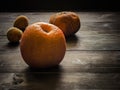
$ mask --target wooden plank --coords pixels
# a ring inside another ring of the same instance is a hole
[[[100,32],[89,31],[91,32],[85,31],[81,31],[77,33],[76,36],[71,37],[67,39],[67,50],[120,50],[120,39],[119,41],[120,37],[119,33],[117,34],[108,34],[110,33],[102,34],[96,34]]]
[[[80,17],[81,21],[81,26],[80,30],[76,33],[76,35],[67,39],[67,50],[120,50],[120,32],[119,28],[120,30],[119,18],[116,17],[119,17],[120,13],[106,12],[95,12],[97,13],[91,12],[77,12]],[[38,12],[36,13],[1,13],[0,16],[0,35],[3,36],[5,36],[8,29],[8,28],[12,26],[13,22],[18,15],[24,15],[28,16],[29,19],[30,17],[30,23],[37,22],[37,21],[41,21],[48,22],[50,15],[57,12]],[[4,41],[4,37],[3,38]]]
[[[119,33],[117,34],[113,33],[115,34],[93,34],[95,33],[91,31],[90,33],[86,31],[79,31],[82,33],[77,33],[76,36],[73,36],[65,40],[68,42],[66,43],[67,47],[67,50],[120,50],[120,46],[119,48],[120,44],[120,37]],[[0,36],[0,44],[1,42],[0,47],[0,51],[5,51],[3,50],[8,51],[9,51],[9,50],[12,46],[14,49],[14,44],[13,46],[9,44],[9,41],[8,41],[6,36]]]
[[[80,16],[81,22],[106,22],[104,21],[108,22],[112,22],[115,21],[113,22],[119,21],[119,18],[120,12],[75,12]],[[12,12],[1,12],[0,15],[0,20],[1,20],[0,22],[12,22],[17,16],[22,15],[26,15],[30,20],[30,22],[38,21],[38,19],[45,21],[48,21],[50,16],[53,14],[57,13],[57,11],[55,12],[14,12],[16,13]]]
[[[3,90],[15,89],[20,90],[36,90],[40,89],[49,90],[64,90],[68,89],[71,90],[87,89],[92,89],[109,90],[119,90],[120,88],[119,83],[120,85],[120,75],[118,72],[117,74],[115,73],[102,74],[96,73],[60,73],[62,72],[56,73],[41,73],[38,72],[34,73],[0,73],[0,78],[4,78],[4,80],[2,81],[0,81],[0,89]],[[9,77],[6,77],[7,76]]]
[[[38,68],[38,71],[43,72],[55,72],[60,71],[73,73],[80,72],[98,73],[116,73],[120,72],[120,61],[119,63],[120,59],[120,52],[118,51],[67,51],[63,60],[60,65],[60,66],[54,68],[48,69],[41,69],[39,70]],[[21,56],[20,51],[16,52],[9,53],[11,52],[4,54],[4,53],[2,54],[1,52],[0,56],[1,60],[0,58],[0,71],[1,73],[8,72],[12,73],[15,72],[32,72],[37,71],[36,69],[30,70],[32,69],[28,67],[23,60]]]
[[[1,28],[0,33],[0,35],[4,35],[7,33],[5,33],[8,28],[13,26],[13,23],[16,17],[20,15],[25,15],[29,18],[29,22],[30,24],[36,22],[41,21],[45,22],[49,22],[49,19],[51,15],[56,13],[58,12],[32,12],[34,13],[29,12],[25,13],[26,12],[19,12],[17,13],[0,13],[0,30]],[[120,24],[119,23],[120,18],[119,20],[120,13],[118,12],[113,12],[115,13],[111,12],[76,12],[79,16],[80,18],[82,27],[85,26],[86,26],[88,25],[83,23],[86,22],[90,24],[94,22],[102,22],[107,23],[103,25],[104,26],[99,25],[95,25],[96,28],[96,26],[99,27],[105,27],[109,26],[107,27],[112,27],[113,25],[112,26],[107,24],[109,22],[112,22]],[[80,30],[85,30],[86,28],[85,29],[83,28],[84,29],[81,28]],[[89,26],[87,29],[90,28]],[[119,27],[119,25],[117,26]],[[98,27],[97,29],[99,29]]]

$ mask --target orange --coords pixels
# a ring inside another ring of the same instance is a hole
[[[23,58],[23,59],[30,67],[41,68],[45,68],[52,67],[58,65],[59,65],[59,64],[63,59],[65,54],[66,48],[66,41],[63,33],[61,29],[60,29],[56,26],[55,25],[43,22],[39,22],[32,24],[28,26],[25,30],[21,40],[20,47],[21,54]]]
[[[80,19],[78,15],[74,12],[67,11],[65,12],[59,12],[50,16],[49,23],[53,24],[59,27],[63,32],[66,37],[71,36],[69,35],[74,35],[80,28],[81,23],[80,25]]]

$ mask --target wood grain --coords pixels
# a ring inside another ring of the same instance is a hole
[[[35,22],[40,21],[48,22],[50,15],[51,15],[57,12],[11,12],[13,13],[7,12],[9,13],[0,13],[0,90],[55,90],[79,90],[83,89],[100,90],[119,90],[120,88],[120,22],[119,24],[120,18],[120,13],[118,12],[77,12],[80,18],[81,22],[81,27],[79,31],[74,35],[66,39],[67,50],[64,58],[60,65],[55,67],[43,69],[38,69],[30,68],[23,60],[21,56],[19,44],[12,44],[7,40],[6,33],[9,27],[13,27],[12,26],[15,19],[18,15],[27,15],[30,20],[30,24]]]
[[[56,72],[58,68],[61,72],[62,71],[66,73],[70,73],[68,72],[72,73],[79,72],[96,73],[101,72],[105,73],[106,72],[111,73],[115,73],[119,72],[120,66],[120,52],[118,51],[67,51],[63,60],[60,65],[60,66],[54,68],[48,69],[44,69],[46,70],[42,69],[38,71],[44,72],[49,71]],[[23,72],[27,70],[28,73],[30,68],[26,65],[21,56],[20,51],[17,52],[9,52],[5,54],[1,54],[0,56],[1,58],[0,66],[0,70],[1,74],[3,72],[11,73],[18,72]],[[108,57],[111,56],[113,57]],[[33,69],[32,71],[34,71]],[[35,71],[37,71],[36,69]]]

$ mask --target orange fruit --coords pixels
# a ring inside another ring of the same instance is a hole
[[[65,54],[66,48],[66,41],[63,33],[61,29],[60,29],[56,26],[55,25],[43,22],[36,22],[38,23],[34,23],[28,26],[25,30],[21,40],[20,47],[21,54],[23,58],[23,59],[30,67],[39,68],[45,68],[52,67],[58,65],[62,61]]]
[[[19,42],[20,38],[21,39],[23,32],[19,29],[15,27],[12,27],[8,29],[7,34],[7,38],[9,41],[14,43]]]
[[[24,31],[27,26],[28,26],[29,22],[29,20],[27,16],[21,15],[19,16],[18,16],[15,20],[13,24],[13,26],[19,28],[20,30]]]
[[[53,24],[59,27],[63,32],[66,37],[71,36],[69,35],[74,35],[80,28],[81,23],[80,25],[80,19],[78,15],[74,12],[66,11],[67,12],[63,11],[65,12],[59,12],[50,16],[49,23]]]

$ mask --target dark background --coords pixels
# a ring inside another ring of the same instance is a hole
[[[68,10],[83,11],[119,11],[120,4],[118,0],[70,0],[72,1],[68,0],[0,0],[0,11],[2,12],[21,11],[49,11],[64,10]]]

